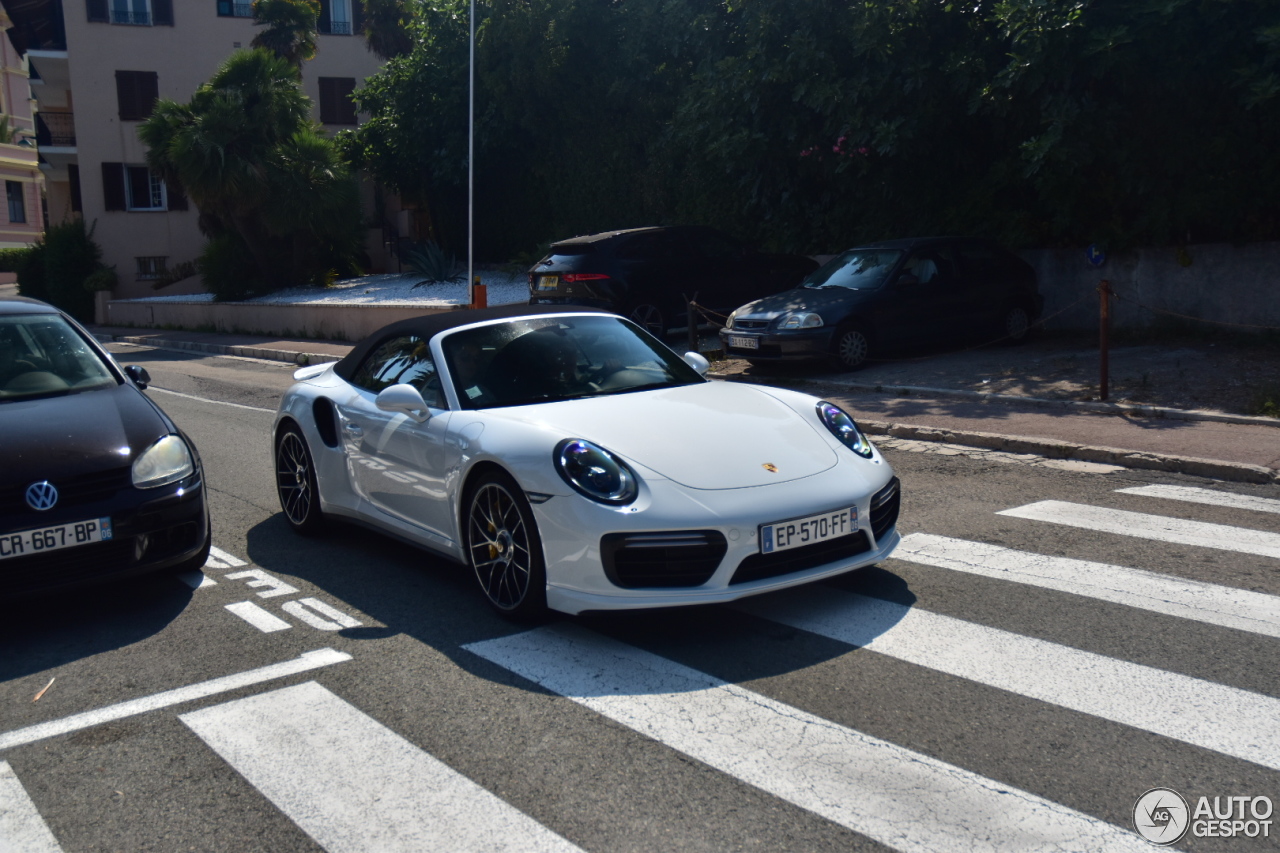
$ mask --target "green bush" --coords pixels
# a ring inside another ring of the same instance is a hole
[[[101,266],[101,249],[92,239],[92,228],[86,229],[83,220],[77,219],[50,227],[37,243],[25,251],[25,255],[17,264],[19,293],[49,302],[81,321],[89,322],[93,321],[94,295],[86,286],[86,282]]]
[[[114,265],[109,267],[100,264],[97,269],[86,278],[84,284],[85,289],[91,292],[106,291],[113,290],[118,283],[118,276]]]
[[[236,301],[269,292],[273,287],[262,278],[251,252],[236,232],[228,231],[210,239],[196,262],[196,266],[208,291],[214,294],[216,301]]]
[[[0,272],[18,272],[23,263],[33,250],[31,246],[26,248],[0,249]]]

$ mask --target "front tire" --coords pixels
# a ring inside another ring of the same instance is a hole
[[[294,530],[305,535],[315,535],[323,528],[325,518],[320,508],[319,491],[312,457],[304,437],[297,426],[290,424],[281,429],[276,442],[275,462],[278,494],[285,517]]]
[[[857,370],[866,364],[870,353],[870,340],[865,330],[857,327],[847,327],[837,331],[832,346],[835,359],[839,367],[848,371]]]
[[[1019,305],[1015,305],[1006,309],[1002,316],[1001,329],[1004,337],[1000,340],[1004,345],[1011,346],[1020,344],[1026,341],[1030,333],[1031,325],[1030,316],[1025,307]]]
[[[492,471],[482,475],[469,490],[466,505],[466,555],[482,592],[491,606],[503,616],[518,620],[528,620],[544,615],[546,608],[546,571],[540,538],[530,505],[518,485],[504,473]]]

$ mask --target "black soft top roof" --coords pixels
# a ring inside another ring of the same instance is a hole
[[[486,321],[540,315],[570,313],[601,313],[601,309],[569,305],[542,305],[516,304],[473,310],[458,310],[429,314],[396,322],[381,329],[359,342],[350,353],[338,362],[333,369],[341,378],[350,381],[357,367],[372,350],[386,341],[404,335],[415,335],[429,342],[434,336],[453,328]]]

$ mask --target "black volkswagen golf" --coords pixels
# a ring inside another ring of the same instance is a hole
[[[157,405],[140,392],[150,380],[145,370],[135,365],[122,370],[85,330],[58,309],[36,300],[17,297],[0,299],[0,597],[11,598],[155,571],[197,569],[206,561],[210,546],[209,520],[200,459],[192,443]]]

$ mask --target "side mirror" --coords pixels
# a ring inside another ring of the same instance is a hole
[[[710,364],[705,357],[698,353],[690,351],[683,354],[683,360],[701,376],[705,377],[709,370]]]
[[[900,286],[911,286],[918,285],[920,282],[919,278],[914,274],[909,272],[904,272],[898,276],[896,284]]]
[[[385,411],[405,414],[419,424],[426,422],[430,417],[430,411],[422,396],[416,388],[407,384],[399,384],[388,387],[379,393],[375,400],[375,404],[378,409]]]
[[[151,382],[151,378],[148,372],[144,367],[137,365],[129,365],[123,368],[124,372],[129,378],[140,390],[146,390]]]

